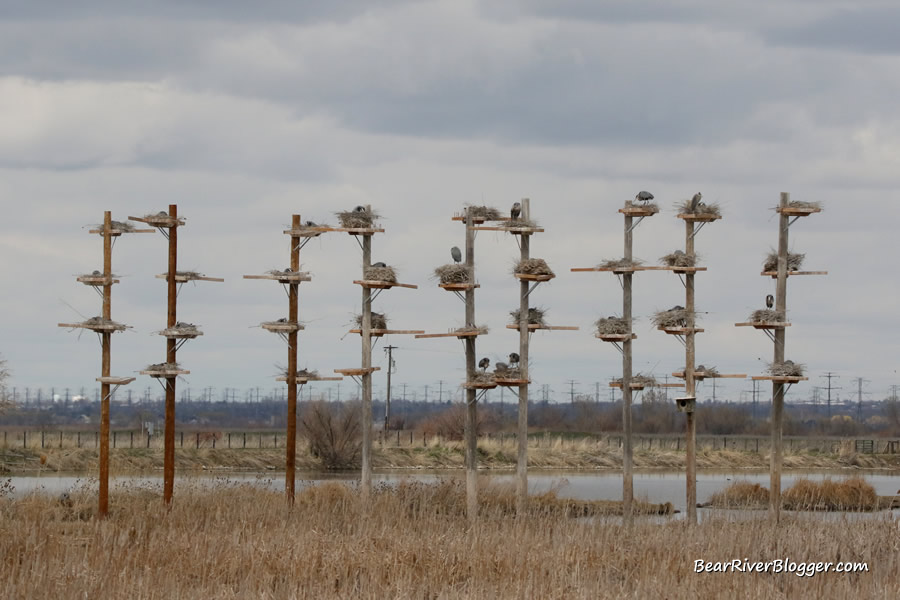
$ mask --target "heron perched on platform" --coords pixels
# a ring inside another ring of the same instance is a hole
[[[771,310],[774,306],[775,299],[773,295],[769,293],[766,297],[766,307]]]
[[[520,357],[518,353],[513,352],[509,354],[508,360],[510,365],[518,365],[519,361],[520,361]]]
[[[103,274],[98,270],[94,270],[91,275],[98,276]]]
[[[361,206],[357,206],[354,208],[354,212],[366,212],[366,208],[365,207],[360,205]]]
[[[701,204],[702,194],[698,191],[692,198],[690,209],[690,213],[695,213]]]
[[[516,202],[512,205],[510,213],[511,220],[516,220],[520,218],[521,212],[521,202]]]
[[[305,225],[308,227],[318,227],[318,225],[313,221],[309,220],[305,222]]]
[[[372,267],[383,268],[387,266],[386,263],[382,262],[377,262],[371,265]]]
[[[451,256],[454,262],[458,264],[462,262],[462,255],[461,250],[455,246],[450,249]]]
[[[635,201],[640,201],[646,203],[654,199],[654,195],[647,191],[640,191],[635,197]]]
[[[478,364],[479,368],[482,368],[483,371],[486,371],[490,364],[490,359],[486,357],[480,360]]]

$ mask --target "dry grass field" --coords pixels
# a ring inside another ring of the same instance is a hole
[[[644,517],[628,530],[611,518],[575,518],[551,498],[535,501],[532,513],[520,519],[511,514],[511,489],[490,487],[482,496],[485,507],[475,527],[463,516],[464,488],[454,481],[432,486],[417,484],[377,488],[369,507],[362,506],[358,493],[339,484],[326,484],[299,492],[295,507],[288,511],[282,494],[225,482],[211,489],[190,485],[179,488],[173,508],[167,511],[155,491],[138,487],[116,487],[111,494],[111,516],[105,521],[94,520],[93,494],[73,491],[70,505],[48,496],[0,497],[0,595],[4,598],[744,598],[900,598],[900,530],[888,512],[871,519],[829,521],[808,516],[787,516],[777,528],[762,518],[739,521],[723,515],[691,528],[665,517]],[[786,573],[694,573],[694,561],[773,560],[783,558],[795,561],[859,561],[868,563],[868,573],[820,573],[808,578]]]

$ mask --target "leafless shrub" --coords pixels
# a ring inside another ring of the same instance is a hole
[[[311,454],[322,462],[323,467],[330,469],[350,469],[359,467],[361,454],[361,428],[358,406],[352,403],[334,405],[320,401],[308,403],[304,408],[300,420],[301,431],[309,442]]]

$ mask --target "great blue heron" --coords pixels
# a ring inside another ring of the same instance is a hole
[[[772,309],[774,305],[775,300],[773,295],[769,293],[766,297],[766,306],[768,309]]]
[[[520,357],[518,353],[512,352],[514,353],[510,353],[508,358],[510,365],[516,365],[520,362]]]
[[[669,310],[671,311],[684,310],[684,307],[679,305],[675,305]]]
[[[509,366],[505,363],[501,362],[497,362],[496,364],[495,362],[495,372],[502,373],[502,372],[506,372],[509,370]]]
[[[490,359],[486,357],[480,360],[478,364],[479,368],[482,368],[483,371],[486,371],[490,364]]]
[[[455,246],[451,248],[451,256],[455,263],[461,263],[462,257],[461,250]]]
[[[98,276],[103,274],[98,270],[94,270],[91,275]]]
[[[373,267],[383,268],[387,266],[384,262],[377,262],[371,265]]]
[[[520,217],[521,213],[521,202],[516,202],[512,205],[510,213],[511,220],[516,220]]]
[[[706,367],[702,364],[700,365],[699,365],[695,368],[695,372],[704,372],[706,371]]]
[[[360,205],[361,206],[357,206],[354,208],[354,212],[366,212],[366,208],[365,207]]]
[[[692,197],[690,212],[695,214],[701,202],[702,194],[699,192]]]
[[[288,322],[287,318],[283,318],[283,317],[277,320],[278,323],[286,323]]]
[[[647,203],[648,202],[654,199],[654,195],[647,191],[641,191],[635,196],[635,200]]]
[[[305,222],[305,225],[308,227],[318,227],[318,225],[313,221],[309,220]]]

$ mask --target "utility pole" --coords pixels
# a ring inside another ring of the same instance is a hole
[[[857,421],[862,423],[862,398],[863,392],[862,387],[864,383],[868,383],[870,381],[858,376],[856,379],[858,386],[858,394],[857,417]]]
[[[832,389],[837,390],[843,389],[840,387],[833,387],[831,381],[833,379],[837,379],[840,377],[831,372],[827,372],[825,375],[819,376],[823,378],[827,378],[828,383],[827,390],[827,415],[830,419],[831,415],[831,393]]]
[[[384,348],[388,358],[387,373],[387,385],[385,405],[385,415],[383,429],[386,431],[390,429],[391,391],[391,377],[394,370],[394,362],[392,358],[392,351],[398,347],[389,345]]]
[[[574,386],[577,382],[573,380],[570,380],[567,382],[570,386],[570,404],[574,404],[574,399],[575,395],[574,390]]]

